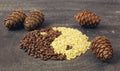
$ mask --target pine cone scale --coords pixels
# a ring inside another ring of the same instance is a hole
[[[29,17],[25,20],[28,21],[28,24],[31,23],[37,22],[34,24],[38,24],[40,22],[38,18],[36,20],[35,17],[31,17],[33,16]],[[30,20],[30,21],[29,22],[29,20]]]
[[[22,21],[23,22],[26,17],[26,16],[23,12],[19,11],[16,11],[12,13],[11,16],[13,15],[17,17],[15,18],[19,18],[21,22]],[[22,18],[21,19],[21,17],[22,17]]]
[[[42,18],[39,16],[37,16],[33,14],[31,15],[29,15],[31,16],[27,18],[33,20],[38,20],[35,22],[39,22],[37,23],[42,22],[42,20],[38,18]],[[32,19],[35,18],[37,19]]]
[[[38,16],[40,20],[40,18],[44,19],[44,15],[40,12],[31,12],[30,16],[36,16],[37,14],[37,18]]]

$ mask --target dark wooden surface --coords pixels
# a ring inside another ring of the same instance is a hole
[[[120,0],[30,0],[0,0],[0,71],[120,71],[120,25]],[[47,61],[43,61],[39,59],[35,59],[29,56],[20,49],[19,48],[19,43],[25,33],[29,32],[25,30],[24,29],[15,31],[8,31],[3,25],[3,21],[5,17],[15,9],[21,9],[25,11],[27,14],[30,10],[34,9],[38,9],[45,13],[46,19],[44,23],[45,24],[40,27],[42,28],[50,26],[61,26],[68,27],[77,28],[81,31],[89,36],[90,40],[97,36],[102,35],[107,36],[110,40],[112,44],[114,51],[114,56],[112,61],[108,63],[105,63],[98,60],[91,52],[91,50],[90,50],[85,54],[73,60],[67,61],[53,61],[49,60]],[[81,10],[88,10],[94,12],[101,17],[101,22],[97,29],[85,29],[80,27],[75,21],[73,17],[73,16]]]

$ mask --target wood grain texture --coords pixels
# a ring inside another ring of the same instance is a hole
[[[0,46],[0,71],[120,71],[120,44],[120,32],[119,34],[120,28],[120,0],[74,0],[28,0],[0,0]],[[112,43],[114,51],[114,55],[113,60],[109,63],[104,63],[98,60],[91,52],[91,50],[90,50],[85,54],[73,60],[69,61],[50,61],[52,60],[47,61],[43,61],[39,59],[35,59],[29,56],[19,49],[19,43],[25,33],[27,33],[27,31],[23,29],[21,30],[13,31],[9,31],[4,27],[3,22],[4,18],[15,9],[21,9],[25,11],[27,15],[27,13],[31,10],[34,9],[38,9],[44,12],[46,19],[44,23],[40,28],[44,28],[50,26],[61,26],[68,27],[77,28],[81,31],[86,34],[90,37],[90,40],[99,35],[103,35],[108,37]],[[73,17],[73,16],[81,10],[88,10],[93,12],[97,14],[102,20],[99,26],[95,29],[85,29],[80,27],[75,21]]]

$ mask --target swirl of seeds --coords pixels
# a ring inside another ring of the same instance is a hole
[[[81,55],[82,54],[83,54],[89,49],[90,41],[89,43],[88,38],[87,36],[82,34],[79,30],[71,28],[61,27],[54,27],[52,28],[47,28],[39,30],[35,30],[28,33],[27,33],[21,41],[20,44],[21,49],[25,50],[26,53],[27,51],[28,55],[30,55],[36,58],[40,58],[44,60],[52,59],[57,60],[66,60],[64,59],[70,60],[75,58]]]
[[[30,32],[26,34],[22,40],[21,40],[20,44],[20,48],[24,50],[29,54],[27,55],[31,55],[33,57],[37,58],[41,58],[43,60],[53,59],[54,60],[62,60],[66,59],[66,56],[61,54],[56,54],[55,55],[54,50],[50,45],[54,39],[60,35],[62,33],[58,31],[55,31],[51,28],[45,28],[47,29],[35,30]]]

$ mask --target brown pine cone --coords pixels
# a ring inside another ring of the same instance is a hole
[[[25,13],[21,10],[17,10],[13,12],[4,20],[4,24],[6,28],[7,27],[9,29],[17,29],[22,27],[23,25],[23,23],[26,17]]]
[[[95,28],[99,23],[100,22],[100,18],[98,16],[91,12],[87,11],[82,11],[80,12],[76,15],[74,16],[76,20],[82,27],[91,28]]]
[[[34,10],[30,12],[26,18],[24,24],[25,29],[28,30],[32,30],[36,28],[43,23],[44,19],[44,15],[41,11],[35,10]]]
[[[91,44],[92,51],[99,59],[103,61],[107,61],[111,60],[111,59],[113,55],[113,51],[110,41],[108,40],[109,39],[104,36],[99,36],[94,39],[93,40]]]

